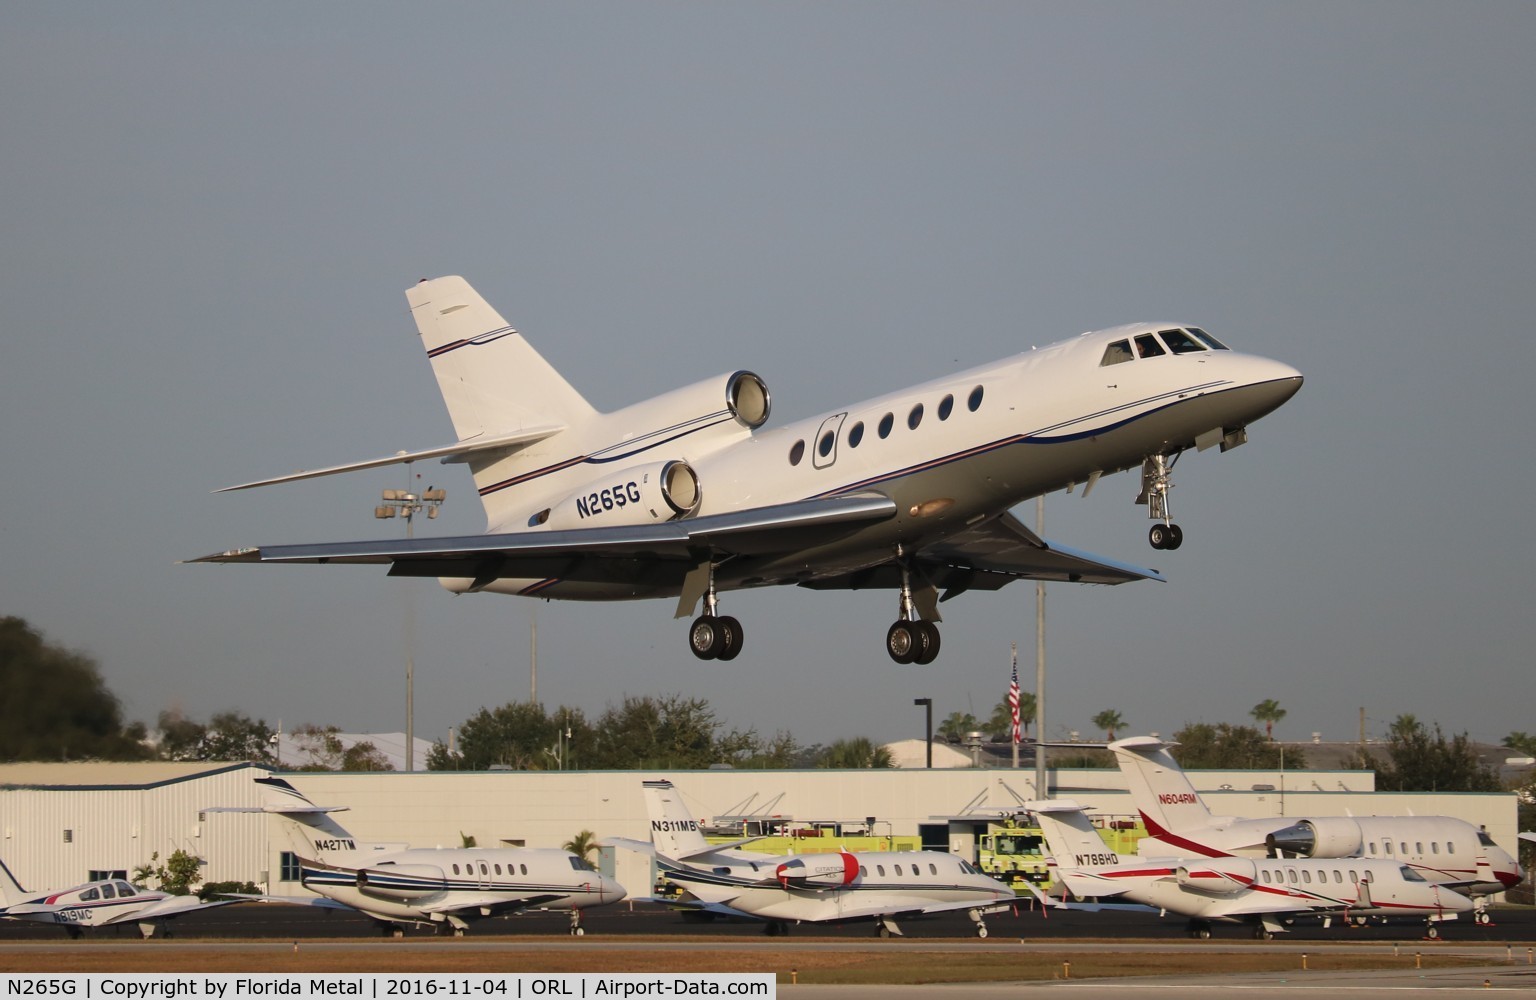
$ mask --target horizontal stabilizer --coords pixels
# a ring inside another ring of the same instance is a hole
[[[213,492],[225,492],[242,490],[400,464],[406,464],[437,458],[444,464],[467,462],[470,455],[499,451],[507,452],[547,438],[563,430],[562,426],[543,426],[511,433],[458,441],[453,444],[415,452],[402,452],[386,457],[306,471],[301,471],[286,475],[222,488]]]

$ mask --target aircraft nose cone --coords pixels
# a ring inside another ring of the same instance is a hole
[[[600,901],[605,904],[618,902],[627,896],[627,888],[615,880],[606,876],[602,876],[599,888]]]

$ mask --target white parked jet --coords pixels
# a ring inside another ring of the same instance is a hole
[[[96,880],[59,891],[29,892],[21,887],[7,866],[0,860],[0,917],[62,926],[72,938],[81,937],[82,929],[136,923],[143,938],[149,938],[164,927],[165,920],[190,912],[241,902],[235,898],[205,901],[194,895],[177,895],[136,887],[122,879]]]
[[[318,807],[282,778],[256,778],[264,788],[264,805],[252,808],[220,807],[209,812],[264,812],[282,815],[281,829],[301,869],[301,883],[321,897],[258,896],[267,901],[358,910],[380,922],[384,929],[399,937],[406,924],[427,925],[462,937],[469,921],[534,909],[570,911],[572,935],[581,935],[580,910],[617,902],[627,894],[622,885],[592,869],[587,861],[565,850],[524,848],[408,848],[395,844],[362,844],[328,815],[348,807]]]
[[[592,406],[459,276],[420,282],[406,294],[458,438],[446,446],[242,484],[239,489],[427,459],[469,464],[487,516],[485,536],[268,546],[222,552],[196,562],[383,563],[392,575],[437,577],[447,589],[581,600],[675,598],[679,618],[705,607],[688,632],[691,650],[700,658],[732,659],[743,645],[740,621],[719,614],[718,591],[789,584],[815,589],[897,589],[899,619],[887,630],[887,652],[898,662],[930,662],[938,653],[938,602],[972,589],[993,590],[1020,578],[1115,584],[1162,575],[1044,541],[1006,511],[1026,499],[1081,484],[1085,494],[1104,475],[1140,466],[1154,548],[1177,549],[1184,536],[1169,514],[1170,469],[1189,448],[1227,450],[1246,442],[1246,426],[1280,406],[1300,388],[1303,376],[1288,365],[1232,350],[1201,329],[1168,323],[1136,324],[1095,332],[769,430],[770,392],[756,373],[738,370],[605,414]]]
[[[682,897],[656,900],[700,912],[765,920],[768,935],[786,934],[791,923],[827,923],[874,919],[880,936],[901,935],[897,917],[965,909],[975,924],[979,938],[988,934],[982,915],[1011,908],[1017,899],[1013,890],[957,856],[940,852],[851,852],[779,856],[737,849],[754,838],[711,846],[670,780],[642,782],[651,828],[651,843],[613,837],[608,843],[652,856],[661,876],[683,889]]]
[[[1215,857],[1225,855],[1324,858],[1378,858],[1408,865],[1429,881],[1454,888],[1476,899],[1478,924],[1490,923],[1486,896],[1507,890],[1522,881],[1519,864],[1486,833],[1463,820],[1444,816],[1364,816],[1244,818],[1214,816],[1167,749],[1172,745],[1152,737],[1131,737],[1110,744],[1152,841],[1143,850]]]
[[[1026,808],[1035,813],[1047,845],[1053,879],[1078,897],[1122,899],[1186,916],[1192,937],[1209,938],[1213,921],[1252,923],[1255,938],[1266,939],[1285,929],[1287,920],[1303,914],[1324,916],[1325,924],[1336,914],[1346,920],[1376,915],[1425,916],[1430,938],[1439,936],[1436,923],[1473,908],[1473,901],[1447,887],[1428,882],[1409,865],[1393,861],[1366,859],[1254,859],[1230,857],[1122,858],[1106,844],[1080,805],[1069,800],[1027,802]]]

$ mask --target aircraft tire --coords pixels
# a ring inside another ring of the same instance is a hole
[[[741,650],[743,641],[743,630],[740,621],[732,616],[720,616],[718,620],[718,627],[722,635],[722,646],[717,658],[724,661],[734,660]]]
[[[724,647],[724,639],[719,619],[710,615],[702,615],[694,620],[689,630],[689,640],[690,648],[696,657],[706,660],[715,659],[719,657]]]
[[[919,634],[919,652],[914,656],[912,661],[920,665],[924,665],[932,663],[938,655],[941,643],[939,631],[935,623],[927,620],[920,620],[914,623]]]
[[[914,624],[906,621],[897,621],[888,630],[886,641],[886,649],[892,660],[899,664],[911,664],[920,651],[920,639],[914,628]]]

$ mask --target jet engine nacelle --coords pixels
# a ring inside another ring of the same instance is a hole
[[[829,889],[847,887],[858,877],[860,868],[856,858],[851,854],[840,852],[834,855],[819,855],[797,858],[782,864],[776,869],[776,876],[785,888]]]
[[[602,476],[549,509],[541,524],[554,529],[582,527],[632,525],[672,520],[690,515],[698,509],[701,497],[700,483],[694,469],[685,462],[673,460],[627,469]]]
[[[1183,888],[1211,896],[1231,896],[1247,890],[1253,881],[1252,865],[1240,862],[1234,863],[1225,861],[1221,866],[1194,864],[1180,866],[1175,873],[1175,881]]]
[[[356,876],[356,888],[366,895],[383,900],[407,902],[442,892],[446,887],[446,875],[440,867],[433,865],[411,864],[399,865],[388,864],[369,868],[358,869]]]
[[[1303,820],[1266,836],[1266,846],[1272,854],[1320,858],[1339,858],[1357,856],[1362,852],[1364,845],[1363,831],[1355,820],[1344,817]]]

